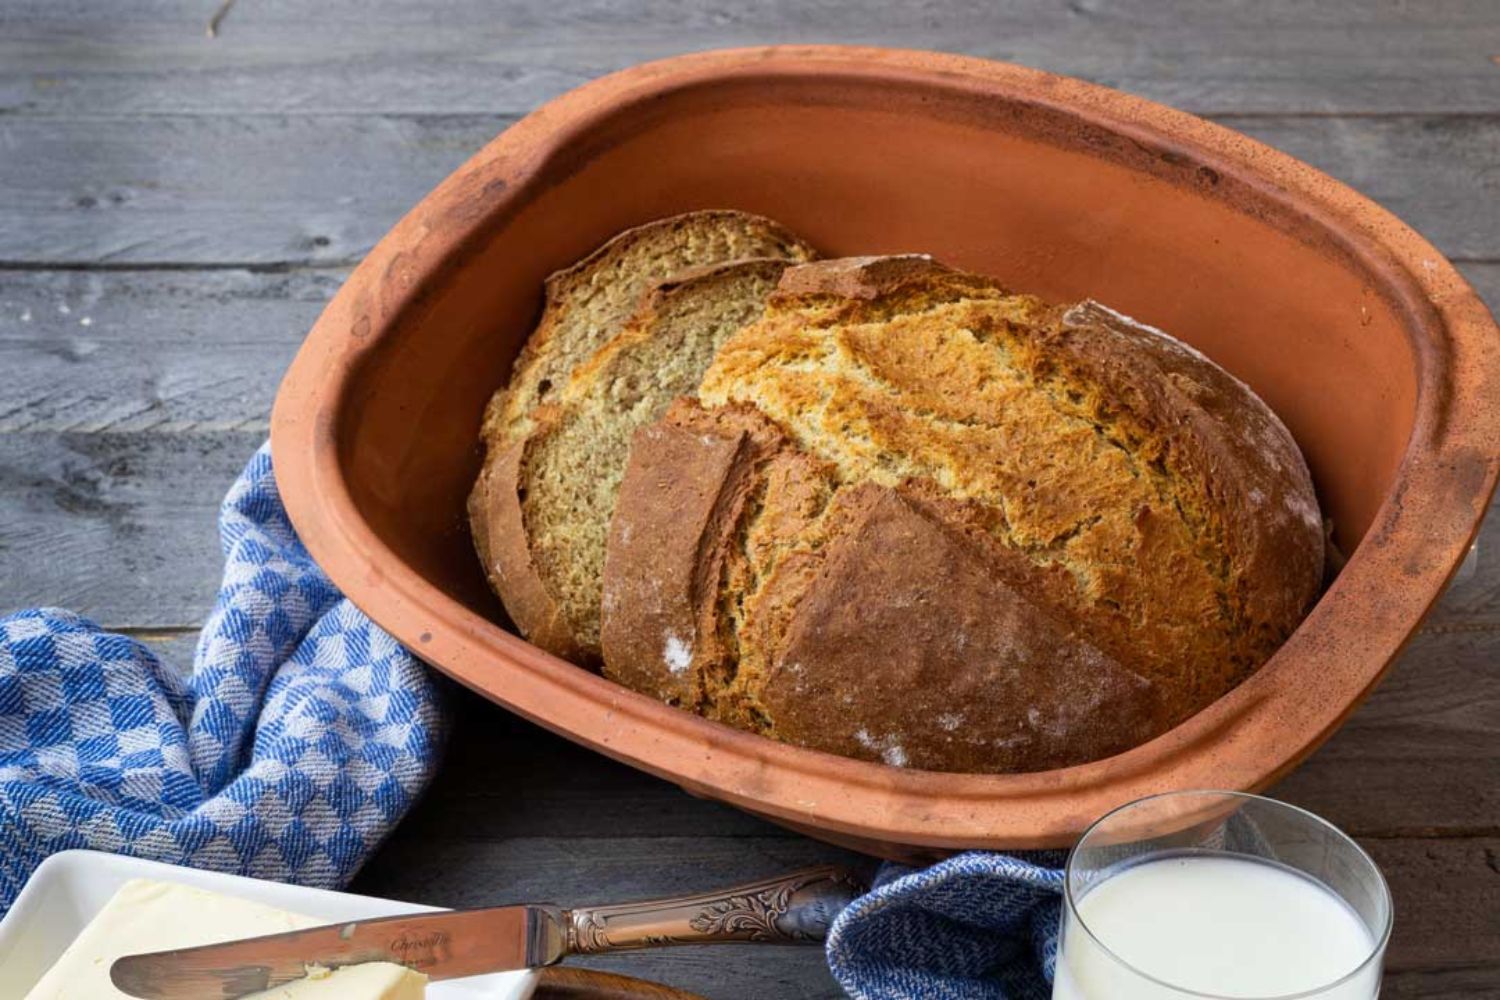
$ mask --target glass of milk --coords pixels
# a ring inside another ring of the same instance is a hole
[[[1121,807],[1098,820],[1079,841],[1067,865],[1062,939],[1057,960],[1053,1000],[1373,1000],[1379,993],[1383,955],[1392,925],[1392,904],[1387,885],[1372,859],[1346,835],[1307,811],[1259,796],[1217,791],[1187,791],[1149,797]]]

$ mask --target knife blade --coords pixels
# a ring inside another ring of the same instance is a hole
[[[863,873],[827,864],[708,893],[567,909],[544,904],[426,913],[335,924],[263,937],[117,958],[111,967],[111,980],[118,989],[145,1000],[228,1000],[293,982],[309,972],[381,960],[407,966],[438,980],[550,965],[569,955],[584,955],[663,946],[737,942],[816,945],[824,940],[838,912],[869,888]]]
[[[434,912],[339,923],[250,939],[122,957],[113,963],[110,974],[115,987],[128,994],[148,1000],[227,1000],[284,985],[306,976],[310,970],[381,961],[404,965],[439,980],[549,965],[562,958],[566,941],[563,910],[547,906],[526,905],[455,911]]]

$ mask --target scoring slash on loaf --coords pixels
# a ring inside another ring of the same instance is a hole
[[[530,640],[556,654],[587,665],[598,659],[602,576],[608,527],[633,431],[657,418],[676,396],[692,394],[719,346],[741,327],[757,318],[789,260],[763,258],[723,263],[680,273],[650,291],[618,334],[575,370],[551,403],[532,414],[530,431],[502,448],[491,442],[491,453],[469,502],[473,532],[492,582],[518,626]]]
[[[1251,390],[1185,344],[1093,303],[1058,307],[918,256],[825,261],[788,269],[762,318],[729,339],[702,380],[698,403],[681,402],[636,435],[616,506],[604,574],[602,641],[607,676],[685,708],[786,742],[901,766],[971,772],[1028,771],[1071,765],[1125,750],[1178,723],[1239,683],[1275,651],[1316,596],[1323,566],[1323,531],[1308,470],[1290,434]]]

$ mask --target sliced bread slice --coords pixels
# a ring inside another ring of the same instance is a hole
[[[685,272],[650,291],[624,329],[573,373],[552,404],[536,411],[531,432],[503,446],[494,443],[469,502],[471,525],[487,574],[518,628],[534,643],[566,659],[592,664],[599,659],[602,580],[609,525],[635,430],[656,420],[676,397],[692,395],[720,345],[743,326],[758,319],[789,260],[754,258]]]
[[[579,262],[548,277],[545,287],[545,305],[542,319],[515,362],[508,385],[493,396],[485,415],[483,437],[491,447],[509,445],[531,429],[534,409],[554,401],[576,366],[584,362],[621,329],[651,287],[683,270],[748,258],[781,258],[804,262],[817,256],[809,245],[771,219],[735,210],[703,210],[654,221],[620,233]]]

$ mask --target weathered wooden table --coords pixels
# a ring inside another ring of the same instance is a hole
[[[220,570],[213,520],[223,490],[263,438],[277,381],[305,331],[352,265],[399,215],[474,150],[538,102],[601,73],[655,56],[730,44],[832,40],[964,51],[1085,77],[1203,114],[1297,155],[1379,199],[1445,250],[1492,305],[1500,303],[1500,7],[1495,0],[1315,4],[1278,0],[1211,8],[1177,0],[929,1],[876,7],[849,0],[780,0],[762,5],[660,0],[452,0],[240,0],[212,40],[204,30],[218,0],[0,0],[0,607],[68,605],[186,662]],[[1398,912],[1386,997],[1500,997],[1500,519],[1490,519],[1477,575],[1451,591],[1379,692],[1324,749],[1276,790],[1356,834],[1393,882]],[[599,758],[464,695],[455,696],[458,724],[443,776],[356,883],[359,891],[458,906],[525,898],[586,902],[701,887],[834,857],[840,853]],[[817,950],[742,948],[634,955],[601,964],[724,998],[837,996]]]

